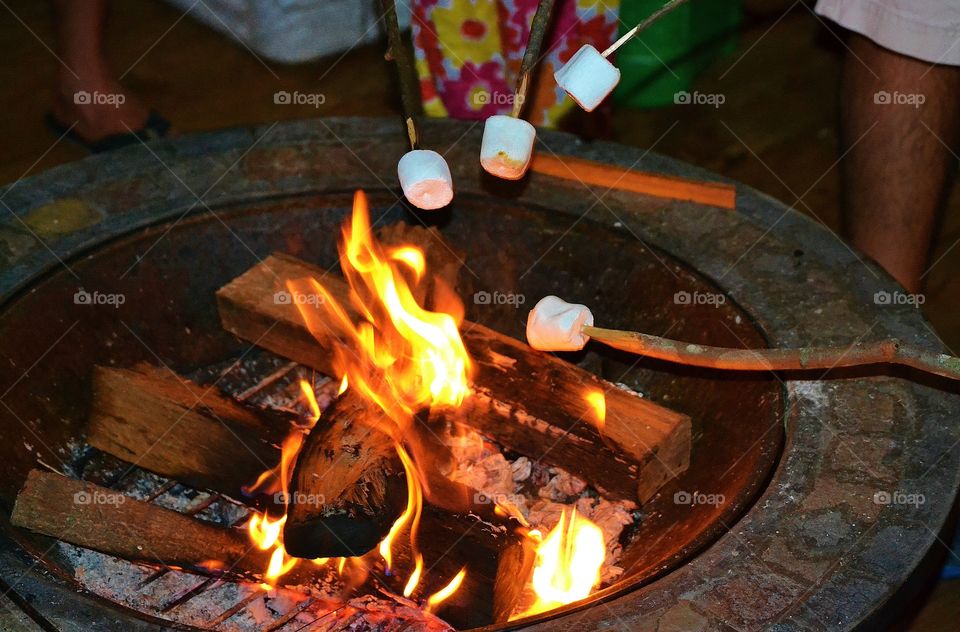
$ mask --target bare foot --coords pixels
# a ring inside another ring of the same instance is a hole
[[[126,134],[143,128],[149,115],[149,109],[134,95],[115,80],[107,79],[88,81],[69,77],[68,80],[61,80],[55,95],[52,108],[54,118],[66,127],[75,124],[73,131],[86,141],[95,142],[116,134]]]

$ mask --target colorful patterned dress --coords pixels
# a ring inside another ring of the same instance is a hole
[[[538,4],[537,0],[413,0],[413,29],[417,67],[425,110],[428,115],[468,119],[484,119],[492,115],[510,112],[517,73],[522,59],[532,20]],[[617,32],[619,0],[557,0],[548,37],[530,95],[532,102],[525,108],[524,117],[536,125],[553,125],[575,105],[555,83],[552,74],[584,44],[591,44],[601,50],[613,41]]]

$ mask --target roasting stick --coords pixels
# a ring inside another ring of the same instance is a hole
[[[696,345],[636,332],[622,331],[585,326],[581,333],[614,348],[683,365],[738,371],[761,371],[829,369],[880,364],[901,365],[955,380],[960,380],[960,358],[918,349],[893,339],[870,342],[859,342],[848,346],[795,348],[791,349],[738,349]]]
[[[665,16],[686,3],[690,0],[670,0],[666,4],[628,31],[615,42],[600,54],[605,58],[607,58],[635,36],[644,31]]]
[[[540,55],[556,0],[540,0],[532,22],[528,41],[519,72],[510,115],[495,115],[486,119],[481,149],[481,165],[489,174],[508,180],[516,180],[522,178],[528,169],[531,162],[536,134],[535,128],[520,117],[527,99],[534,70],[540,59]]]
[[[450,169],[443,157],[435,151],[420,149],[420,137],[414,117],[419,109],[419,87],[415,79],[415,69],[411,52],[402,39],[394,0],[382,0],[388,38],[388,58],[396,63],[406,130],[410,149],[398,162],[398,175],[404,194],[410,203],[424,210],[435,210],[448,205],[453,199],[453,184]]]
[[[610,94],[620,81],[620,71],[607,58],[632,38],[687,2],[689,0],[671,0],[637,25],[628,31],[601,54],[596,48],[590,45],[585,45],[562,67],[554,74],[558,85],[562,88],[586,111],[593,111]]]
[[[617,349],[682,365],[736,371],[822,370],[879,364],[901,365],[954,380],[960,380],[960,358],[915,348],[894,339],[871,342],[859,342],[847,346],[795,348],[791,349],[737,349],[692,344],[637,332],[606,329],[593,326],[593,315],[586,306],[567,303],[556,297],[548,296],[540,301],[531,312],[527,324],[527,338],[531,345],[540,350],[565,351],[581,349],[590,338]]]
[[[555,0],[540,0],[532,22],[527,44],[517,79],[517,84],[511,116],[515,118],[519,118],[527,99],[530,84],[534,70],[540,59],[540,54],[549,26],[555,3]]]

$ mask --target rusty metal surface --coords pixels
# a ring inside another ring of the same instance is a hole
[[[924,383],[875,374],[848,372],[818,383],[806,376],[786,376],[788,393],[785,454],[763,496],[735,523],[739,511],[713,515],[731,529],[696,559],[629,594],[611,597],[603,605],[565,613],[538,627],[544,630],[602,629],[849,629],[877,622],[915,580],[949,514],[958,484],[960,398],[943,383]],[[629,326],[712,344],[761,343],[748,320],[753,318],[774,346],[838,343],[860,337],[895,336],[934,348],[942,347],[915,309],[876,305],[874,293],[898,289],[885,275],[867,266],[823,228],[754,191],[740,190],[737,213],[603,190],[537,176],[513,185],[482,177],[475,158],[482,128],[448,121],[427,124],[424,134],[447,153],[461,197],[487,223],[451,233],[466,250],[487,255],[468,290],[540,292],[553,280],[557,293],[609,308],[607,326]],[[44,282],[66,288],[77,284],[55,258],[75,264],[81,278],[88,269],[80,254],[112,233],[126,233],[197,209],[195,193],[215,212],[328,190],[393,189],[395,161],[403,146],[394,121],[340,119],[278,126],[258,141],[267,128],[234,131],[157,143],[152,153],[141,148],[56,169],[0,191],[20,217],[0,223],[0,292],[8,299],[50,270]],[[760,438],[780,432],[782,426],[735,406],[773,397],[764,404],[776,408],[780,384],[682,372],[644,361],[625,374],[626,359],[607,354],[597,360],[607,377],[622,379],[698,417],[712,441],[701,441],[699,459],[708,459],[739,420],[761,419]],[[542,150],[679,175],[711,177],[665,158],[610,144],[586,145],[565,134],[542,133]],[[501,217],[495,211],[509,204],[541,212],[550,270],[508,269],[525,260],[539,268],[538,251],[514,253],[504,245],[523,225],[513,207]],[[671,308],[664,275],[673,275],[675,287],[709,291],[710,285],[674,261],[659,262],[659,248],[717,284],[732,301],[717,312]],[[181,291],[206,292],[216,279],[248,264],[241,256],[163,246],[167,258],[181,257],[215,271]],[[131,329],[162,357],[185,367],[192,359],[179,348],[167,348],[162,332],[134,325]],[[43,599],[70,604],[70,587],[28,574],[17,581]],[[282,249],[309,254],[314,261],[332,261],[333,236],[300,242],[293,235]],[[522,319],[505,310],[485,312],[472,305],[470,315],[516,335]],[[176,309],[167,308],[169,330],[216,331],[215,319],[197,307],[197,322],[176,320]],[[81,408],[86,397],[83,357],[61,385]],[[6,460],[3,498],[8,503],[16,475],[33,456],[13,446],[19,456]],[[1,555],[4,573],[23,571],[30,559],[6,541]],[[214,337],[197,344],[195,361],[230,350],[229,341]],[[75,308],[62,293],[48,300],[65,332]],[[23,359],[40,357],[51,341],[23,332]],[[211,246],[229,243],[231,228],[207,217]],[[876,503],[876,493],[923,495],[923,504]],[[664,508],[673,491],[711,493],[711,479],[705,477],[663,494]],[[88,332],[78,348],[101,354],[106,330]],[[58,624],[75,628],[68,605],[51,611]],[[134,277],[138,283],[164,286],[184,279]],[[577,222],[578,246],[563,243],[564,229]],[[35,433],[55,432],[27,415],[21,420]],[[743,449],[761,467],[776,456]],[[592,248],[604,265],[597,271],[588,256]],[[49,220],[65,213],[72,220],[63,225]],[[482,196],[495,196],[484,213]],[[499,264],[506,277],[489,277]],[[644,252],[640,266],[628,255]],[[274,235],[274,225],[253,230]],[[723,403],[737,415],[723,416]],[[333,230],[322,221],[315,231]],[[703,379],[703,393],[691,384]]]

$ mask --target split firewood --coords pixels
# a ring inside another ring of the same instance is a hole
[[[186,516],[178,512],[153,504],[137,500],[110,489],[42,470],[32,470],[18,495],[11,516],[13,525],[72,544],[131,561],[187,570],[195,573],[215,576],[226,574],[236,576],[259,577],[267,567],[272,551],[263,551],[251,544],[244,530],[223,527]],[[318,579],[317,569],[304,567],[295,569],[282,580],[292,586]]]
[[[93,376],[93,403],[86,436],[89,444],[120,459],[197,488],[217,491],[233,497],[240,497],[242,489],[256,480],[259,475],[277,464],[280,454],[278,447],[292,427],[293,417],[269,411],[253,411],[220,394],[215,388],[202,387],[165,369],[140,364],[130,369],[96,367]]]
[[[536,559],[536,551],[532,540],[525,538],[519,538],[502,551],[498,563],[494,587],[493,611],[492,615],[495,623],[505,623],[517,609],[523,597],[524,591],[531,576]]]
[[[282,415],[273,420],[266,411],[252,411],[170,372],[140,364],[133,369],[96,368],[93,412],[87,432],[89,443],[108,454],[169,478],[256,505],[240,491],[279,463],[280,453],[276,446],[292,428],[292,419]],[[288,525],[303,525],[288,532],[287,550],[294,556],[309,558],[360,555],[377,546],[404,509],[406,497],[405,471],[398,459],[393,438],[380,430],[390,423],[381,410],[348,391],[326,410],[301,450],[291,482]],[[515,525],[494,514],[492,505],[475,503],[476,491],[442,477],[435,468],[430,468],[427,502],[452,513],[473,514],[489,524],[511,528]],[[310,516],[317,517],[315,539],[310,538]],[[428,431],[422,431],[420,441],[434,438]],[[203,402],[187,412],[201,393]],[[269,446],[258,453],[252,446]],[[431,459],[438,447],[430,445]]]
[[[374,549],[385,537],[406,508],[408,495],[406,472],[397,452],[397,439],[389,432],[392,422],[381,409],[360,394],[349,388],[326,410],[306,439],[297,459],[290,487],[287,521],[284,528],[284,542],[289,554],[303,558],[357,556]],[[427,432],[414,428],[408,430],[407,445],[416,450],[420,476],[427,477],[423,487],[424,501],[439,511],[425,515],[423,523],[429,531],[431,521],[437,523],[436,529],[465,530],[459,517],[472,516],[490,528],[506,533],[519,526],[514,520],[497,514],[492,504],[480,501],[476,491],[444,477],[437,468],[426,466],[434,455],[420,453]]]
[[[610,497],[645,502],[667,481],[688,469],[692,430],[689,417],[657,405],[555,357],[532,350],[523,343],[478,324],[465,322],[462,327],[464,343],[476,366],[473,389],[457,419],[518,452],[564,468],[595,486]],[[334,374],[334,348],[352,343],[332,323],[315,339],[293,303],[273,299],[285,281],[315,277],[341,305],[351,310],[347,286],[341,279],[286,255],[273,255],[217,292],[219,312],[225,329],[264,348],[328,374]],[[597,392],[604,393],[606,413],[601,432],[596,412],[587,401],[587,395]]]
[[[395,447],[397,442],[386,432],[391,422],[378,408],[352,389],[347,389],[323,414],[307,438],[298,456],[291,483],[287,522],[284,528],[284,543],[290,555],[303,558],[358,556],[370,551],[385,537],[406,506],[407,487],[404,469]]]

